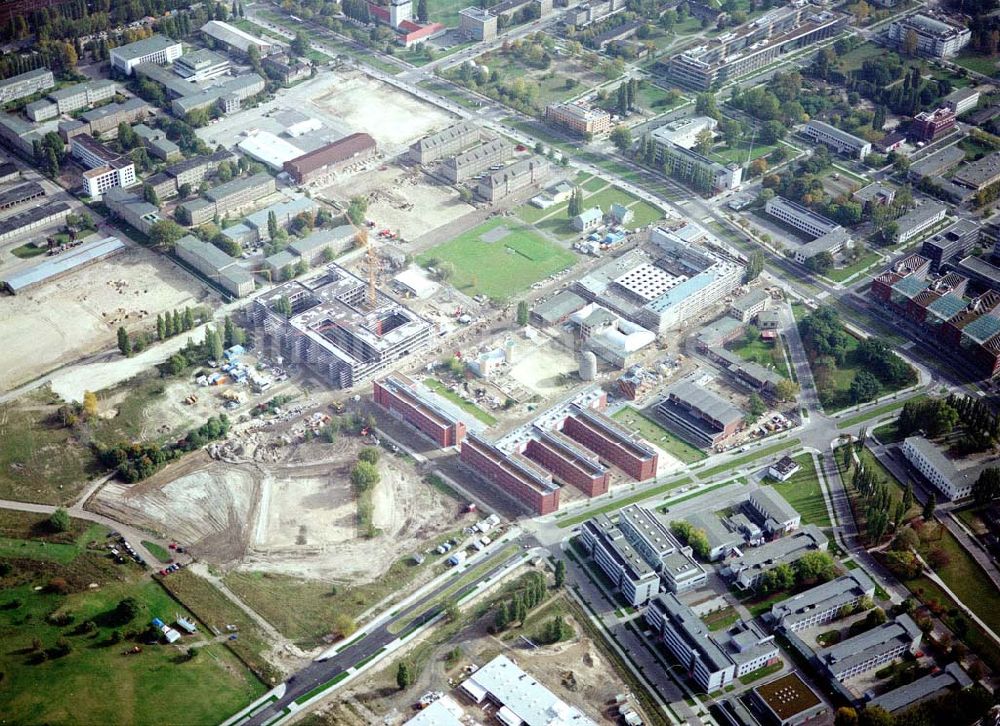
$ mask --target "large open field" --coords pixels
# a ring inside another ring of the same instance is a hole
[[[215,638],[205,632],[185,637],[175,645],[147,642],[141,634],[153,616],[168,622],[191,614],[156,582],[141,577],[135,567],[114,564],[98,548],[105,535],[84,523],[73,523],[74,536],[91,540],[70,559],[37,557],[31,559],[5,558],[12,571],[0,578],[0,672],[3,676],[0,692],[0,713],[18,723],[80,724],[85,723],[156,723],[215,724],[263,692],[264,686]],[[57,544],[61,535],[47,534],[35,515],[4,515],[3,533],[16,535],[27,527],[32,540]],[[139,610],[132,618],[118,616],[114,608],[125,597],[134,598]],[[121,653],[139,643],[140,654],[125,656]],[[193,658],[186,653],[192,645],[197,651]],[[55,585],[61,577],[66,583]]]
[[[773,488],[784,497],[793,508],[801,514],[803,524],[812,523],[822,527],[832,526],[819,481],[812,455],[804,452],[793,459],[801,466],[800,470],[787,481],[773,483]]]
[[[454,276],[449,280],[456,288],[471,295],[480,294],[506,299],[526,289],[533,283],[573,265],[576,261],[575,254],[545,240],[530,228],[511,219],[492,219],[450,241],[437,246],[418,256],[417,262],[425,266],[434,266],[443,262],[450,262],[454,267]]]
[[[145,249],[132,249],[108,262],[92,265],[71,275],[17,296],[5,299],[0,309],[0,337],[4,342],[0,357],[0,390],[6,390],[64,364],[79,360],[81,356],[114,347],[116,329],[122,325],[130,329],[150,327],[159,312],[205,302],[212,295],[206,286],[159,255]]]
[[[638,435],[675,457],[685,464],[690,464],[704,459],[706,455],[703,451],[689,444],[672,433],[648,416],[629,406],[625,406],[612,416],[624,425],[636,431]]]

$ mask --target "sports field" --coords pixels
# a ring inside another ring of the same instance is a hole
[[[445,262],[451,263],[455,271],[448,281],[458,289],[470,295],[483,294],[496,298],[505,299],[528,288],[535,282],[571,266],[576,262],[576,254],[547,241],[522,223],[509,219],[492,219],[450,241],[436,246],[417,257],[417,262],[426,267],[435,267]]]

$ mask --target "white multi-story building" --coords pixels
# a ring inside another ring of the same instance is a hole
[[[819,585],[772,606],[770,617],[774,627],[783,627],[791,632],[828,623],[839,618],[844,608],[855,608],[864,597],[874,597],[874,583],[862,569],[855,569],[838,578]]]
[[[581,529],[580,542],[601,569],[615,585],[626,602],[633,606],[642,606],[659,592],[660,578],[656,572],[634,548],[621,530],[606,515],[602,514],[584,523]]]
[[[86,134],[82,134],[71,138],[70,143],[71,154],[88,168],[82,175],[89,196],[99,199],[107,190],[116,187],[126,188],[137,184],[137,179],[134,164],[128,157],[121,156]]]
[[[771,536],[784,534],[798,528],[801,521],[801,515],[772,487],[762,487],[751,492],[747,500],[749,507],[761,520],[763,529]]]
[[[231,66],[230,61],[214,52],[206,49],[199,49],[185,54],[176,60],[173,67],[174,72],[186,79],[197,82],[215,79],[228,73]]]
[[[973,472],[961,472],[954,465],[940,450],[935,444],[920,436],[912,436],[905,439],[902,451],[909,462],[940,492],[949,500],[953,500],[971,496],[976,476]]]
[[[714,132],[719,123],[713,118],[705,116],[698,116],[674,120],[658,127],[651,132],[650,136],[654,142],[669,143],[688,149],[693,148],[697,143],[699,134],[705,130]]]
[[[154,35],[148,38],[110,50],[111,67],[131,76],[133,68],[138,64],[147,62],[162,65],[172,63],[182,55],[182,44],[162,35]]]
[[[928,56],[946,58],[956,55],[971,40],[971,31],[967,28],[958,26],[921,14],[915,14],[896,21],[889,26],[887,37],[890,41],[900,47],[905,47],[908,37],[916,37],[916,52]]]
[[[842,154],[855,158],[864,158],[872,152],[872,144],[866,140],[843,131],[827,123],[816,120],[810,120],[803,130],[803,134],[814,141],[825,145]]]
[[[817,653],[820,661],[837,680],[842,681],[855,677],[889,663],[907,653],[914,654],[922,641],[922,633],[913,620],[906,614],[902,614],[894,621],[887,622],[873,629],[843,641]]]

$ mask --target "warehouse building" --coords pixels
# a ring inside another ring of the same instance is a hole
[[[968,44],[972,32],[967,28],[959,26],[922,14],[914,14],[891,23],[886,34],[888,41],[901,48],[905,46],[908,36],[915,36],[917,41],[916,52],[922,55],[940,58],[949,58],[955,55]]]
[[[720,346],[700,349],[705,356],[728,374],[737,382],[753,390],[770,394],[774,392],[777,385],[785,379],[780,374],[753,361],[745,360],[739,355]]]
[[[743,424],[743,411],[702,386],[696,384],[693,380],[686,379],[677,382],[667,389],[665,398],[657,405],[656,412],[671,431],[700,448],[710,448],[718,445],[741,428]]]
[[[56,225],[64,220],[71,213],[71,207],[63,202],[55,202],[44,206],[35,207],[0,220],[0,243],[22,238],[37,230]]]
[[[0,210],[5,210],[10,209],[33,200],[45,197],[45,190],[41,185],[35,182],[30,182],[15,187],[6,191],[0,192]]]
[[[472,122],[463,121],[417,140],[411,145],[409,153],[410,160],[418,164],[428,164],[441,159],[455,155],[480,142],[482,135],[480,128]]]
[[[426,320],[381,291],[377,291],[375,309],[369,309],[369,288],[367,283],[336,264],[330,264],[303,278],[287,282],[256,298],[247,313],[262,347],[308,368],[322,380],[337,388],[349,388],[385,374],[407,357],[426,348],[430,341],[433,326]],[[287,297],[293,308],[293,314],[287,317],[274,311],[273,305],[281,297]]]
[[[775,628],[781,627],[793,632],[806,628],[822,625],[839,619],[844,608],[856,609],[864,598],[871,600],[874,596],[875,585],[867,574],[862,569],[855,569],[842,576],[830,581],[819,585],[773,605],[769,613],[770,621]]]
[[[201,27],[201,32],[218,46],[242,59],[248,58],[250,48],[255,47],[261,58],[267,57],[275,48],[271,43],[222,21],[211,20]]]
[[[559,506],[559,486],[554,483],[550,474],[532,461],[518,454],[508,454],[470,432],[461,444],[460,461],[510,499],[517,502],[537,515],[545,515],[557,511]]]
[[[305,184],[316,179],[337,173],[349,166],[368,161],[377,155],[377,146],[373,137],[366,133],[354,133],[339,140],[284,163],[283,168],[294,180],[297,184]]]
[[[504,139],[494,139],[455,156],[447,159],[441,164],[441,173],[449,183],[459,183],[481,174],[486,171],[492,166],[502,164],[513,156],[513,147]]]
[[[187,53],[181,56],[174,62],[173,69],[176,74],[193,82],[202,82],[211,80],[227,74],[231,67],[230,60],[208,49],[199,49]]]
[[[952,182],[973,190],[979,191],[995,183],[1000,181],[1000,152],[993,152],[977,160],[969,162],[961,166],[952,176]]]
[[[750,590],[755,589],[762,576],[780,564],[792,564],[808,552],[827,550],[828,540],[818,527],[812,524],[808,524],[793,533],[742,553],[742,555],[728,563],[722,574],[740,590]]]
[[[396,417],[407,422],[430,438],[441,448],[447,448],[459,445],[465,436],[466,428],[464,423],[443,410],[432,398],[429,391],[425,391],[409,378],[399,373],[393,373],[387,377],[373,382],[373,399],[375,403]]]
[[[175,242],[174,254],[216,285],[235,297],[243,297],[253,292],[255,286],[253,276],[250,272],[240,266],[238,261],[213,245],[203,242],[190,234]]]
[[[158,34],[145,39],[111,49],[110,54],[111,67],[129,76],[137,64],[144,63],[153,63],[159,65],[171,64],[182,55],[182,43]]]
[[[723,631],[711,632],[699,617],[672,593],[657,596],[645,611],[645,620],[671,653],[687,671],[689,677],[707,693],[719,690],[733,682],[737,678],[777,662],[779,658],[779,650],[773,636],[765,635],[753,624],[741,620]]]
[[[638,481],[644,481],[655,476],[657,467],[658,455],[652,447],[621,426],[611,418],[590,408],[575,404],[570,407],[570,413],[563,422],[561,430],[563,434],[598,454],[601,459],[610,463]]]
[[[610,471],[600,463],[599,458],[573,440],[557,431],[538,428],[535,436],[529,439],[522,453],[528,458],[552,473],[559,483],[572,485],[588,496],[593,497],[607,493],[610,481]]]
[[[594,137],[610,133],[612,126],[610,113],[600,108],[590,108],[571,103],[553,103],[546,107],[545,116],[547,123],[566,129],[575,134],[582,137]]]
[[[47,258],[37,265],[2,279],[2,286],[11,294],[23,293],[40,285],[60,278],[81,268],[125,251],[126,247],[118,237],[109,237],[101,240],[85,243],[80,246]]]
[[[54,88],[55,84],[53,73],[48,68],[41,68],[19,74],[0,81],[0,104],[5,104]]]
[[[857,159],[863,159],[871,153],[872,149],[871,143],[861,138],[843,131],[827,123],[816,120],[810,120],[803,130],[803,134],[815,142],[824,144],[838,153]]]
[[[551,173],[551,166],[547,161],[541,158],[529,158],[518,161],[502,170],[496,171],[484,177],[479,183],[477,190],[478,195],[489,202],[495,202],[547,179]]]

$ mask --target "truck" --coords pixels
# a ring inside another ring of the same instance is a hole
[[[457,552],[448,558],[447,563],[452,566],[457,566],[461,564],[466,560],[467,556],[466,552],[462,551]]]

